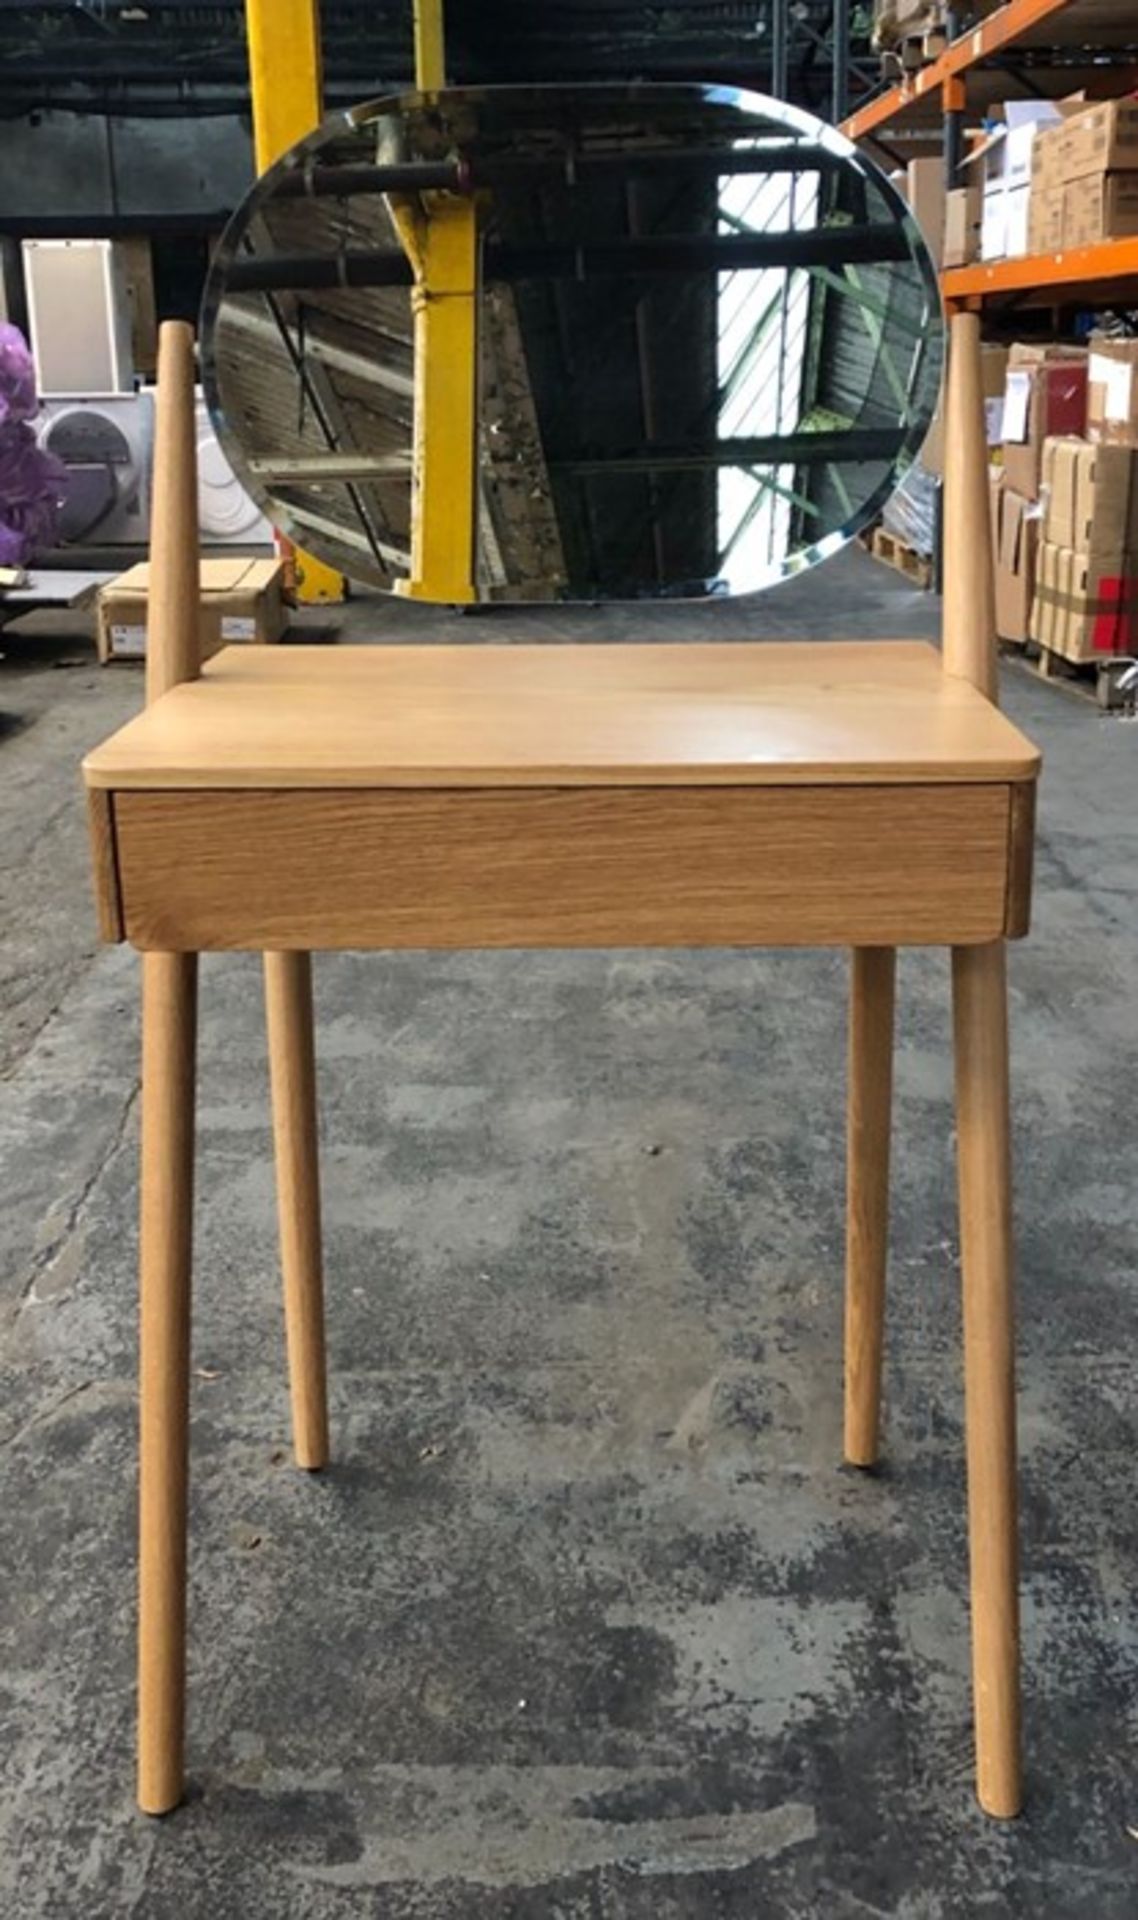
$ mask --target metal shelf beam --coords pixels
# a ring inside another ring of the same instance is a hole
[[[860,139],[889,124],[913,104],[941,90],[949,80],[965,75],[972,67],[1023,41],[1025,35],[1040,27],[1059,27],[1059,16],[1078,8],[1080,0],[1011,0],[988,19],[953,42],[940,57],[918,72],[911,80],[892,87],[848,117],[841,128],[852,139]]]

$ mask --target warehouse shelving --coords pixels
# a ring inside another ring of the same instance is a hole
[[[1007,0],[1005,4],[978,25],[953,40],[939,57],[911,77],[879,93],[845,119],[842,129],[854,140],[869,138],[887,127],[893,132],[937,131],[943,114],[971,104],[983,106],[1008,91],[1008,74],[1003,68],[987,69],[985,63],[1014,52],[1031,58],[1029,91],[1036,95],[1063,95],[1102,78],[1101,54],[1122,55],[1133,49],[1132,77],[1138,81],[1138,15],[1130,0]],[[1089,54],[1084,66],[1077,61],[1081,48]],[[1114,90],[1126,91],[1124,64],[1123,83]]]
[[[844,120],[843,129],[851,138],[889,145],[901,138],[910,151],[943,149],[950,182],[957,182],[966,113],[979,114],[1020,88],[1035,97],[1064,97],[1085,86],[1091,97],[1110,97],[1138,88],[1138,7],[1129,0],[1008,0],[985,20],[952,40],[941,55],[913,76],[884,90]],[[1138,239],[1127,238],[1040,255],[973,264],[944,272],[941,283],[948,305],[974,307],[1003,300],[1019,306],[1080,302],[1105,305],[1138,302]]]
[[[977,307],[989,298],[1014,297],[1018,305],[1051,305],[1076,298],[1088,304],[1114,305],[1122,298],[1133,303],[1138,297],[1138,237],[1102,241],[1092,246],[1066,249],[1049,255],[1025,256],[983,263],[978,262],[942,273],[942,287],[946,300],[951,306]]]

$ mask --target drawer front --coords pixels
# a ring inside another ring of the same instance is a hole
[[[111,806],[119,917],[126,938],[141,949],[171,950],[462,947],[969,944],[1024,930],[1011,924],[1013,789],[996,783],[971,786],[918,786],[427,790],[121,791]]]

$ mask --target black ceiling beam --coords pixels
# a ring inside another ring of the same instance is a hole
[[[579,244],[553,242],[524,245],[489,244],[485,250],[483,266],[486,279],[511,281],[528,278],[592,278],[606,275],[825,266],[905,261],[911,257],[909,241],[899,225],[874,224],[803,231],[711,236],[697,235],[630,237]],[[233,262],[226,285],[231,292],[314,291],[339,288],[411,285],[412,273],[406,255],[394,247],[376,250],[346,250],[336,254],[275,254]]]
[[[642,154],[633,148],[566,154],[557,158],[529,157],[398,163],[389,165],[297,166],[274,185],[275,198],[334,197],[344,198],[397,191],[447,190],[466,193],[478,187],[552,180],[571,185],[598,174],[628,177],[666,173],[691,173],[714,176],[843,171],[849,162],[821,147],[793,143],[752,149],[732,148],[659,150]]]
[[[850,429],[722,439],[699,445],[677,446],[647,444],[627,453],[585,455],[560,458],[554,452],[546,457],[550,471],[582,477],[688,470],[722,465],[757,466],[836,464],[894,461],[904,448],[905,434],[902,428]]]

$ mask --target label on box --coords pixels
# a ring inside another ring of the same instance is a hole
[[[146,650],[146,626],[112,624],[111,629],[112,652],[123,657],[144,657]]]
[[[1092,352],[1089,367],[1089,377],[1092,384],[1100,385],[1104,388],[1103,418],[1109,421],[1126,422],[1131,418],[1132,363]]]
[[[254,640],[256,632],[256,622],[253,616],[221,616],[220,632],[222,640]]]
[[[1027,370],[1013,370],[1008,372],[1002,410],[1002,439],[1005,443],[1024,444],[1028,437],[1028,420],[1031,390],[1031,373]]]
[[[987,443],[989,447],[995,447],[1001,444],[1004,438],[1004,423],[1005,399],[1003,394],[986,398],[984,403]]]

